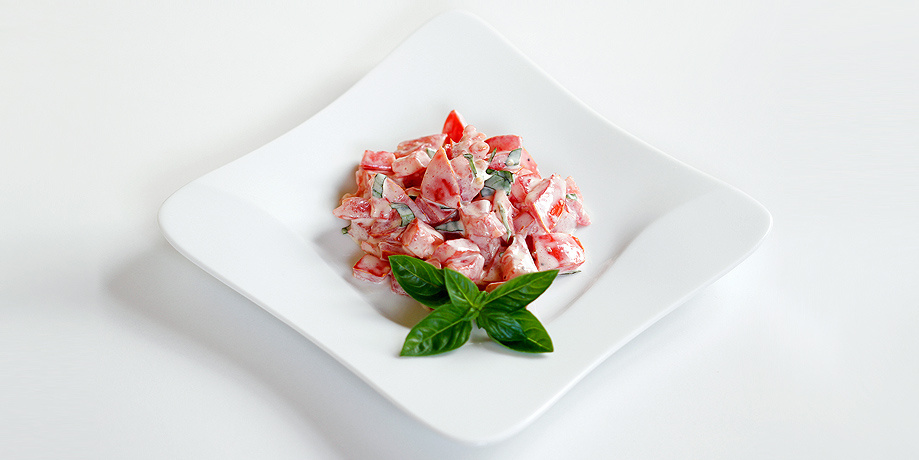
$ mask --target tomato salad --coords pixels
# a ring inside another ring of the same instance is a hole
[[[482,289],[490,291],[505,281],[522,274],[556,269],[563,273],[575,272],[585,260],[585,251],[580,241],[572,233],[579,226],[589,225],[590,219],[584,207],[581,192],[571,177],[564,178],[554,174],[544,178],[518,135],[504,135],[488,138],[471,125],[467,125],[457,111],[450,111],[441,133],[400,142],[394,151],[365,151],[355,174],[357,190],[344,195],[332,214],[351,223],[341,230],[351,237],[365,254],[353,266],[353,275],[359,279],[380,283],[389,281],[394,292],[405,293],[390,275],[389,255],[408,255],[421,259],[439,268],[450,268],[466,276]]]

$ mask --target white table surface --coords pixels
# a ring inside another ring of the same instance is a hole
[[[799,458],[918,458],[919,413],[919,99],[919,11],[913,2],[606,2],[391,1],[387,2],[178,2],[19,2],[0,0],[0,458],[308,458],[312,459]],[[163,200],[179,187],[288,131],[333,101],[429,18],[454,7],[468,10],[489,22],[554,78],[609,120],[682,161],[735,185],[763,203],[774,216],[774,227],[761,248],[742,264],[613,355],[528,428],[506,441],[478,448],[443,439],[399,411],[320,349],[179,255],[160,235],[154,216]]]

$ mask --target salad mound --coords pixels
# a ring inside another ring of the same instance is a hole
[[[353,275],[359,279],[380,283],[389,281],[394,292],[406,294],[391,275],[388,257],[392,255],[408,255],[425,261],[438,268],[449,268],[466,276],[482,289],[489,291],[517,276],[538,271],[557,270],[561,273],[574,272],[585,260],[584,248],[573,232],[578,226],[589,225],[590,220],[580,191],[572,178],[557,175],[543,176],[518,135],[502,135],[489,138],[464,120],[456,111],[450,111],[441,133],[400,142],[394,151],[365,151],[355,174],[357,190],[344,195],[332,214],[351,222],[343,229],[365,253],[353,267]]]

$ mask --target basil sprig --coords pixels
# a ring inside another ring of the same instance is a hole
[[[389,256],[392,273],[398,283],[413,298],[434,310],[411,329],[406,338],[401,351],[401,356],[427,356],[446,352],[458,348],[468,341],[474,325],[484,329],[491,339],[513,350],[531,353],[553,352],[552,341],[544,327],[526,307],[549,287],[558,274],[557,270],[532,273],[519,276],[507,281],[490,293],[482,291],[465,275],[450,269],[439,269],[414,257],[402,255]]]

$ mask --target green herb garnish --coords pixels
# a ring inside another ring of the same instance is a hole
[[[490,293],[482,291],[465,275],[450,269],[439,269],[414,257],[402,255],[394,255],[389,257],[392,274],[400,285],[411,297],[434,310],[411,329],[406,338],[401,352],[401,356],[426,356],[442,353],[458,348],[468,341],[474,325],[484,329],[491,339],[513,350],[531,353],[543,353],[553,351],[552,341],[542,324],[526,307],[549,287],[558,274],[557,270],[532,273],[519,276],[507,281]]]
[[[508,156],[505,162],[505,166],[518,166],[521,162],[522,150],[520,147],[509,152]]]
[[[484,186],[495,190],[500,189],[509,192],[514,181],[513,173],[511,171],[487,169],[486,172],[489,176],[484,182]]]
[[[404,227],[410,223],[416,217],[407,204],[396,202],[394,203],[390,203],[390,207],[398,212],[400,216],[400,226]]]
[[[371,191],[373,197],[382,198],[383,194],[383,189],[384,183],[387,178],[386,174],[378,173],[374,176]]]

